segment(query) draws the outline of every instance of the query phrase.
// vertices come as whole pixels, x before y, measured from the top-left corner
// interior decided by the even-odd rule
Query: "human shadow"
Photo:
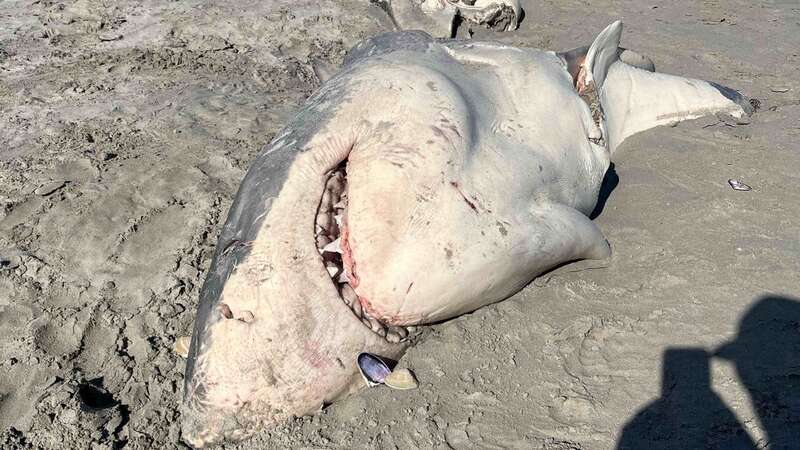
[[[701,348],[668,348],[663,356],[661,397],[642,408],[624,427],[617,445],[617,450],[648,449],[756,449],[756,445],[733,414],[712,389],[710,384],[709,363],[711,356],[733,361],[740,380],[748,392],[767,438],[767,447],[773,450],[800,449],[800,301],[783,297],[768,296],[758,300],[741,319],[736,339],[711,352]]]
[[[595,219],[602,213],[607,201],[613,191],[619,183],[619,178],[616,172],[614,163],[612,162],[606,172],[600,189],[596,206],[590,215],[590,219]]]
[[[745,314],[740,322],[737,338],[717,349],[714,356],[733,361],[739,378],[747,389],[752,403],[766,434],[768,446],[772,450],[800,449],[800,299],[784,297],[770,296],[761,299]]]

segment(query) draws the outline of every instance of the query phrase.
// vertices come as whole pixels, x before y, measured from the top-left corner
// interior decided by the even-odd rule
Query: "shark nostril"
[[[227,319],[232,319],[233,315],[231,310],[229,306],[225,303],[220,303],[219,306],[219,311],[222,316]]]

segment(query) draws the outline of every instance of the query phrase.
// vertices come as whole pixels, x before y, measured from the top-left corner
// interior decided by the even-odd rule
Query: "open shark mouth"
[[[396,343],[408,340],[416,333],[418,327],[410,326],[394,326],[385,324],[369,314],[355,290],[359,283],[356,268],[348,242],[347,211],[347,159],[334,168],[328,175],[317,212],[315,223],[315,235],[316,245],[325,266],[343,302],[365,326],[389,342]]]

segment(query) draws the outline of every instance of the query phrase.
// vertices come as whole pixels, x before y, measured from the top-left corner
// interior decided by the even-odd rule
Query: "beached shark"
[[[619,46],[622,24],[617,21],[603,30],[590,46],[560,53],[488,42],[437,40],[422,32],[410,31],[378,35],[351,49],[342,68],[314,93],[291,121],[253,161],[227,216],[201,295],[188,358],[181,418],[183,439],[195,448],[227,439],[240,439],[295,416],[311,414],[363,386],[356,362],[358,353],[367,352],[394,359],[400,358],[419,326],[446,320],[512,296],[542,272],[569,261],[608,258],[611,250],[600,229],[589,219],[613,153],[628,136],[651,128],[718,112],[740,117],[754,110],[748,100],[735,91],[710,82],[652,72],[652,62]]]

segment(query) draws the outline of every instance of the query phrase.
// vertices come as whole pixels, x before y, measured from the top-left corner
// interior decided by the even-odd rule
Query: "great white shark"
[[[324,83],[252,163],[228,214],[201,294],[187,364],[182,416],[183,440],[197,448],[226,439],[240,439],[294,416],[309,414],[361,388],[356,356],[366,351],[397,360],[410,344],[417,327],[451,318],[512,296],[540,273],[571,260],[608,258],[611,248],[598,227],[589,219],[614,152],[627,137],[650,128],[720,112],[742,117],[754,110],[748,100],[735,91],[710,82],[653,72],[649,60],[619,47],[622,25],[617,21],[603,30],[590,46],[560,53],[488,42],[437,40],[422,32],[387,33],[364,41],[350,51],[341,70]]]

